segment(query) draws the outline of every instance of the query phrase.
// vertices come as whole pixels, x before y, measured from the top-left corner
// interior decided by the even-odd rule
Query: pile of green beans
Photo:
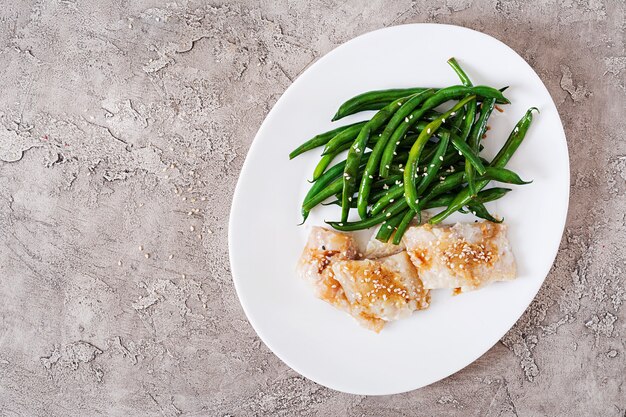
[[[496,105],[511,103],[503,94],[507,87],[499,89],[487,86],[475,86],[456,60],[452,58],[447,62],[458,76],[462,84],[439,89],[418,87],[414,88],[372,91],[357,95],[341,105],[332,120],[336,121],[346,116],[369,110],[377,111],[370,119],[339,127],[311,138],[289,154],[290,159],[310,150],[323,147],[322,156],[313,173],[313,183],[302,204],[303,224],[312,209],[320,204],[340,206],[341,220],[326,222],[338,231],[354,231],[368,228],[382,224],[376,236],[379,240],[399,244],[404,233],[415,217],[421,218],[421,210],[440,208],[444,209],[429,220],[430,224],[438,224],[454,212],[469,213],[492,222],[502,222],[489,213],[484,204],[501,198],[511,190],[499,187],[484,189],[493,180],[508,184],[518,185],[529,184],[505,166],[522,142],[532,122],[534,107],[530,108],[519,121],[494,159],[489,162],[479,155],[482,148],[481,141],[488,129],[488,121]],[[357,209],[360,220],[348,222],[351,209]],[[347,150],[345,159],[331,166],[334,159]],[[442,112],[434,109],[447,103],[449,109]],[[323,203],[333,197],[333,202]]]

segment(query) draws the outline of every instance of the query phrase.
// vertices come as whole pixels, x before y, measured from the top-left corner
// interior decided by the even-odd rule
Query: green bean
[[[505,218],[497,219],[491,215],[484,205],[481,203],[471,203],[468,207],[473,214],[478,217],[495,223],[502,223]]]
[[[448,192],[453,190],[463,184],[464,180],[464,172],[456,172],[446,177],[444,180],[443,180],[433,186],[429,191],[426,197],[422,199],[422,201],[427,200],[432,197],[436,195],[440,195]]]
[[[387,216],[386,213],[391,213],[391,217],[405,210],[408,206],[404,199],[400,199],[391,206],[389,207],[387,211],[365,219],[354,222],[325,222],[335,229],[341,231],[351,231],[367,229],[381,223],[386,220]]]
[[[471,95],[475,95],[485,98],[496,98],[505,103],[510,103],[502,94],[502,92],[493,88],[484,86],[467,87],[457,85],[438,90],[435,94],[425,101],[421,107],[412,112],[409,116],[409,123],[404,123],[400,124],[387,143],[381,159],[380,168],[380,175],[384,177],[388,175],[388,171],[385,167],[391,160],[396,147],[409,129],[428,111],[447,101]]]
[[[447,149],[450,138],[450,133],[446,134],[442,134],[437,148],[430,162],[427,166],[422,178],[417,186],[416,192],[417,196],[421,196],[422,194],[431,183],[436,176],[441,166],[444,159],[444,155]]]
[[[403,214],[403,216],[397,228],[393,238],[392,243],[396,245],[399,245],[403,236],[417,212],[410,208]]]
[[[324,206],[337,205],[335,206],[342,207],[341,199],[339,198],[340,199],[336,199],[327,203],[320,203]],[[356,208],[356,200],[355,200],[350,203],[350,207],[352,208]]]
[[[524,185],[532,183],[532,181],[524,181],[514,172],[505,168],[500,168],[492,167],[488,166],[484,175],[478,178],[479,181],[487,179],[510,184],[520,185]]]
[[[482,137],[486,131],[489,118],[492,113],[495,106],[495,99],[486,99],[481,105],[479,116],[471,131],[471,132],[468,138],[468,144],[477,152]]]
[[[301,154],[308,151],[320,146],[325,145],[333,138],[340,133],[350,128],[353,128],[364,125],[367,122],[359,122],[348,125],[339,127],[330,131],[317,135],[305,142],[289,154],[289,159],[292,159]]]
[[[360,122],[353,125],[336,135],[327,142],[322,155],[333,154],[337,149],[341,148],[347,144],[352,143],[358,135],[363,127],[368,121],[363,121],[365,122]]]
[[[538,109],[531,107],[516,125],[503,146],[491,163],[490,166],[497,168],[503,168],[520,145],[524,138],[532,122],[532,111]],[[460,208],[468,204],[472,198],[466,186],[455,198],[454,200],[446,209],[429,220],[430,224],[436,224],[441,222],[451,214],[455,212]],[[476,183],[476,189],[480,190],[486,186],[490,180],[482,180]]]
[[[407,211],[411,209],[406,209],[392,217],[388,217],[382,224],[377,233],[376,239],[384,243],[388,242],[391,236],[397,228]]]
[[[456,135],[452,134],[452,143],[459,153],[459,155],[464,156],[466,160],[472,165],[481,176],[485,173],[485,168],[477,153],[473,151],[465,141],[460,137]]]
[[[357,181],[356,173],[355,171],[361,160],[362,155],[370,139],[371,133],[377,130],[393,116],[398,109],[405,102],[406,98],[402,98],[394,101],[377,112],[362,128],[353,145],[349,148],[344,171],[344,186],[342,200],[342,210],[341,221],[347,221],[350,208],[348,203],[352,198]]]
[[[405,97],[427,90],[429,88],[410,88],[406,89],[399,89],[377,90],[366,92],[353,97],[345,102],[341,105],[332,119],[333,122],[347,116],[365,110],[377,110],[381,109],[393,101]]]
[[[344,151],[350,147],[350,143],[346,143],[332,153],[330,154],[323,155],[318,163],[315,168],[313,173],[313,177],[312,181],[314,182],[318,180],[324,173],[326,169],[331,162],[335,159],[338,154]]]
[[[477,196],[473,198],[471,204],[477,203],[482,204],[493,201],[497,200],[505,196],[512,189],[499,187],[495,187],[489,189],[480,191]]]
[[[532,122],[532,111],[538,111],[537,107],[531,107],[520,121],[516,125],[509,137],[501,149],[492,161],[491,166],[498,168],[503,168],[508,162],[523,140]]]
[[[397,110],[388,122],[372,151],[367,163],[360,185],[357,200],[357,206],[358,212],[361,218],[367,217],[368,200],[372,182],[376,174],[381,157],[387,141],[392,133],[400,123],[404,122],[409,123],[408,115],[419,105],[434,94],[434,90],[431,89],[412,96]]]
[[[488,120],[495,106],[495,99],[488,99],[482,103],[479,118],[472,128],[468,140],[468,144],[472,150],[478,152],[480,141],[486,130]],[[469,192],[472,196],[476,195],[476,191],[474,173],[474,168],[471,164],[466,163],[465,169]]]
[[[388,179],[393,179],[394,184],[388,191],[388,192],[381,196],[376,195],[376,198],[371,199],[376,202],[372,207],[371,214],[375,215],[381,212],[388,204],[393,203],[395,199],[401,198],[404,194],[404,190],[402,180],[404,175],[398,177],[394,175],[378,181],[379,182],[384,182]],[[436,173],[437,169],[432,170],[431,165],[435,164],[436,167],[440,167],[443,162],[438,158],[439,154],[435,155],[438,149],[438,143],[433,145],[428,152],[424,152],[420,158],[420,162],[427,160],[431,160],[430,164],[425,166],[426,170],[430,169]],[[424,189],[427,187],[431,180],[428,180]],[[440,163],[434,163],[435,160]],[[434,178],[437,175],[433,175]]]
[[[447,118],[454,115],[457,111],[470,101],[475,99],[477,96],[468,96],[459,102],[451,109],[438,118],[427,125],[426,129],[422,131],[410,150],[409,157],[407,161],[407,165],[404,172],[404,180],[405,198],[409,206],[415,211],[419,211],[419,203],[415,179],[417,176],[417,163],[421,153],[425,144]]]
[[[313,178],[311,182],[317,181],[319,177],[323,174],[330,163],[342,152],[349,149],[351,142],[345,142],[337,149],[331,154],[327,154],[322,156],[320,160],[316,166],[313,173]],[[372,137],[371,140],[372,142],[376,142],[376,137]],[[404,154],[398,154],[401,156]]]
[[[309,212],[313,208],[328,198],[341,191],[343,187],[343,182],[341,176],[333,181],[326,187],[319,192],[303,203],[302,210],[306,210]]]
[[[362,129],[354,143],[349,149],[343,176],[342,208],[341,213],[341,217],[342,221],[347,221],[350,208],[350,203],[353,198],[354,191],[356,187],[358,173],[357,168],[361,161],[361,157],[370,138],[371,130],[370,124],[368,122]]]
[[[376,203],[372,207],[371,211],[371,215],[376,215],[382,212],[386,206],[394,202],[394,200],[402,198],[404,193],[404,189],[402,184],[398,184],[391,187],[381,198],[375,199]]]
[[[376,181],[372,184],[372,188],[376,188],[385,186],[386,185],[390,186],[391,185],[396,184],[397,181],[401,181],[402,179],[402,174],[396,174],[386,178],[382,178]]]
[[[460,136],[460,140],[464,143],[466,142],[471,132],[473,126],[476,113],[476,102],[472,102],[467,105],[467,113],[464,117]],[[465,156],[465,175],[471,195],[476,195],[474,180],[474,169],[471,158],[467,153]],[[452,67],[457,74],[464,85],[470,87],[473,85],[471,81],[465,72],[454,58],[448,59],[448,64]],[[457,143],[456,146],[460,153],[463,151],[459,147],[460,143]],[[468,145],[469,149],[473,150],[471,146]]]
[[[345,159],[329,169],[320,176],[311,187],[307,193],[303,201],[303,205],[315,195],[321,191],[324,187],[340,176],[343,172],[346,163]],[[305,210],[304,207],[300,210],[303,217],[302,225],[306,220],[311,210]],[[365,156],[369,155],[369,153],[366,153]]]
[[[468,86],[472,86],[472,82],[471,81],[465,72],[460,66],[454,57],[451,57],[447,62],[452,68],[455,71],[463,85]]]

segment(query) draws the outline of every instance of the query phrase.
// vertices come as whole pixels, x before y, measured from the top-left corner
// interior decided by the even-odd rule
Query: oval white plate
[[[499,340],[523,313],[541,286],[555,258],[564,227],[569,197],[569,163],[566,141],[557,110],[546,88],[531,67],[509,47],[492,37],[462,27],[432,24],[414,24],[383,29],[360,36],[335,49],[313,65],[289,87],[268,115],[258,132],[245,161],[233,200],[229,228],[230,259],[235,287],[248,319],[266,345],[291,368],[316,382],[339,391],[358,394],[391,394],[416,389],[444,378],[473,362]],[[525,110],[534,105],[540,109],[523,143],[507,167],[534,181],[531,185],[517,187],[503,199],[489,206],[492,212],[504,216],[509,226],[509,236],[518,264],[518,280],[507,283],[498,283],[478,291],[453,297],[445,290],[434,291],[429,310],[414,313],[411,318],[390,324],[379,334],[363,329],[350,317],[316,298],[295,272],[295,265],[303,247],[310,227],[338,217],[338,207],[316,208],[305,225],[298,227],[300,204],[309,186],[308,180],[319,157],[318,149],[289,162],[288,153],[306,139],[339,125],[362,119],[372,114],[358,114],[335,123],[329,122],[338,106],[348,98],[367,90],[416,86],[440,87],[460,83],[445,61],[455,56],[476,85],[510,86],[505,95],[513,102],[502,113],[494,112],[484,154],[493,157]],[[448,220],[474,221],[472,217],[459,215]]]

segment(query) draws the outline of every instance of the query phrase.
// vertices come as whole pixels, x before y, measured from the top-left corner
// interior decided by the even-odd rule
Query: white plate
[[[569,161],[565,136],[556,108],[547,90],[533,69],[509,47],[492,37],[462,27],[432,24],[414,24],[383,29],[360,36],[335,49],[315,63],[289,87],[268,115],[258,132],[245,161],[234,196],[229,227],[230,258],[235,286],[248,319],[266,345],[291,368],[318,383],[339,391],[358,394],[392,394],[419,388],[451,375],[477,359],[505,334],[525,310],[541,286],[555,258],[565,223],[569,193]],[[319,157],[319,151],[312,151],[289,162],[288,153],[306,139],[339,125],[362,119],[372,114],[357,114],[333,124],[329,121],[341,102],[359,93],[375,89],[427,86],[437,87],[458,84],[458,80],[445,61],[454,55],[476,85],[510,86],[505,95],[512,101],[502,114],[494,112],[484,154],[492,157],[529,106],[536,106],[540,109],[523,143],[507,167],[517,171],[523,179],[535,180],[531,185],[517,187],[503,199],[490,206],[491,211],[504,217],[509,226],[509,236],[518,264],[518,280],[494,284],[482,290],[453,297],[445,290],[433,291],[432,305],[428,310],[414,313],[411,318],[390,324],[379,334],[363,329],[350,317],[314,297],[311,290],[296,276],[295,267],[311,225],[323,225],[323,219],[338,219],[338,207],[315,209],[305,226],[296,226],[300,221],[299,206],[309,186],[308,180]],[[472,217],[459,215],[448,220],[474,221]]]

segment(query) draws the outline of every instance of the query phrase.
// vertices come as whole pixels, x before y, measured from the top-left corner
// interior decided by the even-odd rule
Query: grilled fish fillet
[[[365,257],[369,259],[375,259],[388,256],[394,255],[405,250],[404,245],[402,242],[398,245],[388,242],[382,242],[375,238],[379,229],[378,227],[373,233],[370,239],[367,244],[365,252]]]
[[[459,293],[477,289],[491,282],[513,280],[516,275],[515,260],[506,236],[506,225],[488,222],[466,224],[458,223],[453,226],[433,226],[428,224],[409,228],[402,238],[407,251],[418,270],[426,289],[450,288]]]
[[[393,320],[409,315],[413,310],[427,308],[430,299],[428,291],[424,289],[416,270],[405,252],[375,260],[357,260],[358,250],[355,242],[351,236],[315,226],[311,232],[309,239],[299,261],[298,269],[303,278],[311,284],[317,297],[350,314],[363,326],[376,332],[382,330],[386,321]]]
[[[378,318],[387,321],[392,321],[407,317],[415,310],[428,308],[430,300],[429,290],[425,290],[414,266],[405,251],[395,255],[375,260],[346,260],[333,263],[332,268],[336,279],[341,285],[351,308],[352,315]]]

